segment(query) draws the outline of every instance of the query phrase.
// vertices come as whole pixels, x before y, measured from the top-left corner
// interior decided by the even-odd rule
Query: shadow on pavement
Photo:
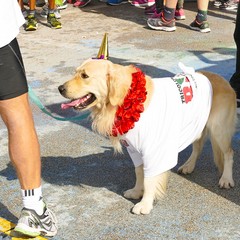
[[[0,216],[5,219],[9,219],[7,220],[10,221],[16,223],[18,219],[18,218],[9,211],[7,207],[0,202]]]

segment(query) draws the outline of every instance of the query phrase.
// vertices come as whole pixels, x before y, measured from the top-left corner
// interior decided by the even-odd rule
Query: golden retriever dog
[[[235,93],[227,81],[220,76],[210,72],[196,72],[192,69],[180,64],[182,72],[173,77],[153,79],[145,74],[139,69],[132,65],[126,66],[115,64],[108,60],[91,59],[84,62],[81,66],[77,68],[74,76],[58,88],[60,93],[66,98],[72,101],[62,104],[63,109],[71,107],[79,111],[90,110],[92,121],[92,128],[100,134],[110,138],[116,152],[122,152],[122,144],[126,147],[135,167],[136,182],[134,187],[124,192],[124,197],[131,199],[142,199],[133,207],[132,212],[136,214],[149,214],[153,207],[154,201],[164,195],[166,191],[169,170],[177,165],[178,153],[193,143],[192,156],[178,169],[178,173],[187,174],[192,173],[203,147],[206,137],[210,136],[214,157],[214,161],[220,173],[219,188],[229,188],[235,186],[232,175],[233,159],[233,151],[231,145],[232,138],[235,130],[236,116],[236,98]]]

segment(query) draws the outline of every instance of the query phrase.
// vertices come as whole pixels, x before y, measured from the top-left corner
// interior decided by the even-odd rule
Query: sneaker
[[[239,1],[237,0],[228,0],[230,1],[222,2],[222,3],[219,7],[220,9],[225,10],[233,10],[238,8],[238,5]]]
[[[178,20],[185,20],[186,19],[184,11],[181,7],[180,9],[176,9],[175,12],[175,19]]]
[[[131,1],[131,4],[136,7],[144,7],[151,6],[155,4],[155,0],[135,0]]]
[[[58,10],[62,10],[66,9],[68,5],[67,4],[67,0],[63,0],[62,3],[63,4],[57,4],[56,2],[56,9]]]
[[[213,6],[217,8],[221,5],[223,5],[221,4],[225,1],[221,0],[216,0],[213,2]]]
[[[61,22],[58,21],[54,13],[49,13],[51,14],[48,14],[47,18],[47,22],[50,27],[56,29],[61,29],[62,27],[62,26]]]
[[[79,8],[84,7],[87,5],[92,1],[90,0],[78,0],[72,5],[75,7],[81,7]]]
[[[124,0],[107,0],[107,4],[110,5],[114,6],[122,4],[128,2]]]
[[[26,23],[25,28],[26,31],[33,31],[37,30],[38,26],[37,20],[36,19],[34,15],[33,14],[29,14],[26,19]]]
[[[162,17],[160,18],[149,18],[147,21],[148,26],[152,29],[157,30],[169,32],[175,31],[176,29],[175,23],[175,19],[169,20],[171,21],[167,21]]]
[[[20,217],[16,226],[14,230],[20,233],[31,237],[35,237],[40,235],[44,236],[48,236],[51,237],[56,235],[57,231],[57,221],[55,216],[53,212],[49,209],[45,205],[43,214],[40,216],[33,210],[24,208],[22,209]]]
[[[156,6],[154,3],[152,6],[148,6],[144,8],[146,9],[144,11],[146,15],[151,15],[155,13],[156,11]]]
[[[41,13],[40,14],[41,17],[46,18],[47,18],[48,14],[48,4],[45,4],[42,9]],[[58,9],[54,9],[54,13],[56,18],[59,19],[61,18],[60,11]]]
[[[190,27],[189,25],[190,29],[202,32],[203,33],[207,33],[211,31],[209,25],[207,21],[204,21],[200,23],[195,19],[190,25]]]

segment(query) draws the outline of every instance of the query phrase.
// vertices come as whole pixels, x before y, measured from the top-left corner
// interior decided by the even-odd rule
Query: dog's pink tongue
[[[61,104],[61,108],[65,110],[66,109],[73,107],[80,103],[82,101],[79,99],[77,100],[75,100],[71,102],[67,103],[63,103]]]

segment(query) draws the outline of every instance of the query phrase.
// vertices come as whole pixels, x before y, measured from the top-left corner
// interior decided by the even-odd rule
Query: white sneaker
[[[34,210],[30,209],[23,208],[19,219],[14,231],[20,232],[20,233],[31,237],[35,237],[40,235],[44,236],[48,236],[51,237],[56,235],[57,233],[57,221],[55,216],[53,212],[49,209],[45,205],[43,214],[40,217]]]

